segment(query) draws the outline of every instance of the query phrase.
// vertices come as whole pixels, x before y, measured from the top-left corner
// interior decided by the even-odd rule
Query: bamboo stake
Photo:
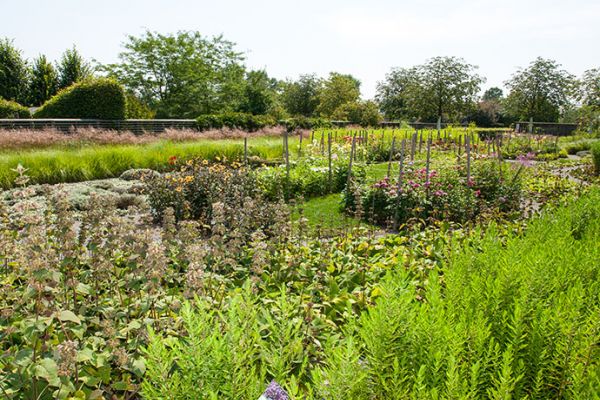
[[[466,135],[465,139],[466,153],[467,161],[466,165],[467,171],[467,185],[469,185],[471,178],[471,156],[470,137]]]
[[[393,156],[395,149],[395,136],[393,136],[392,139],[391,148],[389,156],[388,168],[387,169],[387,175],[385,175],[389,178],[391,170],[392,160],[393,160]]]
[[[332,156],[331,149],[332,135],[330,131],[328,134],[328,170],[329,188],[330,193],[332,190]]]

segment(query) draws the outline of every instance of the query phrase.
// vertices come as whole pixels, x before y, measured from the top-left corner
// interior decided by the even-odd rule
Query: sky
[[[296,78],[301,74],[312,73],[325,77],[331,71],[351,74],[360,80],[363,98],[374,98],[377,85],[393,67],[408,67],[420,64],[434,56],[458,56],[479,67],[478,73],[487,79],[482,88],[502,85],[519,67],[525,67],[538,56],[556,60],[568,71],[578,76],[588,69],[600,67],[600,0],[496,0],[414,1],[370,0],[306,0],[302,1],[268,0],[214,0],[208,1],[172,0],[0,0],[0,37],[9,37],[28,59],[43,54],[56,61],[65,49],[75,45],[85,57],[103,63],[116,62],[127,35],[140,35],[146,30],[171,33],[181,30],[195,30],[206,36],[223,35],[225,39],[237,43],[237,49],[245,54],[247,66],[252,69],[266,69],[269,75],[279,79]]]

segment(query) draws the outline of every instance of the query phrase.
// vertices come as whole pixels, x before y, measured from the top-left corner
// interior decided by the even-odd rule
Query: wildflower
[[[285,391],[277,382],[272,381],[268,386],[263,394],[258,400],[288,400],[289,398],[288,394]]]
[[[175,165],[177,161],[177,157],[175,156],[170,156],[168,159],[168,163],[171,165]]]
[[[475,197],[480,197],[481,193],[481,192],[479,189],[474,192]]]

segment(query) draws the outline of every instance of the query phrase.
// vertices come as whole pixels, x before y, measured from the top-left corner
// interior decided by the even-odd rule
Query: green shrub
[[[221,129],[223,126],[223,121],[220,115],[210,114],[202,115],[196,118],[197,125],[200,130],[217,129]]]
[[[155,112],[149,108],[146,104],[142,103],[135,95],[128,93],[126,96],[126,119],[153,119],[155,116]]]
[[[597,141],[591,148],[593,161],[595,168],[596,174],[600,176],[600,141]]]
[[[273,116],[267,115],[255,115],[246,113],[232,112],[228,112],[221,114],[214,114],[202,115],[196,118],[199,129],[203,130],[212,129],[220,129],[224,127],[235,129],[240,129],[248,131],[255,131],[269,126],[273,126],[277,125],[277,121]]]
[[[92,79],[76,83],[60,91],[57,95],[53,97],[34,113],[34,118],[91,118],[111,120],[121,120],[126,118],[126,108],[127,104],[125,92],[120,84],[113,80],[104,78]]]
[[[0,98],[0,118],[31,118],[31,114],[27,108],[23,106],[16,102],[12,101],[5,100]]]

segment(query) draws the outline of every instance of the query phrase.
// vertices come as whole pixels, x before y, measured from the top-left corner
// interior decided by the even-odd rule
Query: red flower
[[[168,158],[168,162],[170,165],[174,165],[177,161],[177,157],[175,156],[171,156]]]

